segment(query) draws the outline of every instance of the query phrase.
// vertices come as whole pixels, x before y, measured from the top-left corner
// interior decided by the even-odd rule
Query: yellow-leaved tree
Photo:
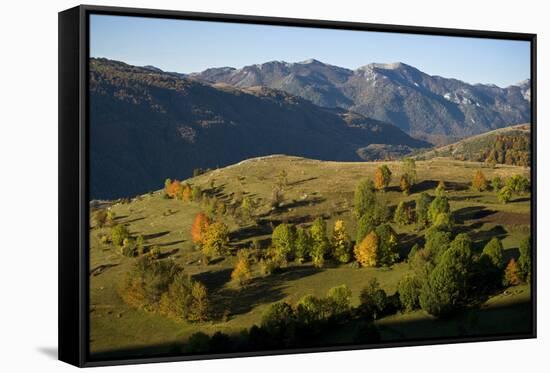
[[[354,252],[356,260],[364,267],[373,267],[377,265],[377,261],[379,245],[380,240],[377,234],[373,230],[355,247]]]

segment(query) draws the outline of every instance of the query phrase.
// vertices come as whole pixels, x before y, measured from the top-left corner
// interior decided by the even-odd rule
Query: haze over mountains
[[[322,107],[338,107],[353,111],[368,117],[391,123],[415,137],[437,144],[449,143],[458,139],[514,124],[530,122],[530,80],[504,88],[493,85],[469,84],[458,80],[429,75],[411,66],[401,63],[380,64],[372,63],[353,70],[327,64],[312,59],[296,63],[273,61],[257,65],[252,65],[237,69],[231,67],[211,68],[199,73],[189,74],[194,78],[212,82],[219,82],[242,88],[260,85],[280,90],[302,97]]]
[[[90,191],[92,199],[111,199],[136,195],[162,187],[165,178],[185,178],[191,176],[193,169],[222,167],[249,158],[280,153],[323,160],[361,161],[364,147],[373,144],[382,144],[413,148],[427,147],[431,144],[411,137],[391,124],[340,108],[321,107],[303,98],[283,91],[261,86],[235,87],[225,84],[212,84],[175,73],[166,73],[152,66],[138,67],[106,59],[90,59],[90,166]]]

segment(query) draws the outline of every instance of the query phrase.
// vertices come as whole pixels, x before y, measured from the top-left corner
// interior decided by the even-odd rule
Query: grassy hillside
[[[236,260],[234,255],[206,264],[201,261],[202,254],[193,247],[190,231],[193,219],[202,209],[198,203],[164,198],[164,191],[156,191],[135,198],[127,202],[116,202],[109,207],[116,215],[116,223],[127,225],[132,235],[143,235],[147,246],[158,245],[161,249],[161,260],[178,262],[188,274],[208,286],[214,307],[226,316],[203,323],[193,323],[166,318],[157,314],[131,309],[120,298],[117,291],[126,273],[136,259],[124,257],[109,244],[100,242],[100,236],[108,233],[108,228],[92,228],[90,232],[90,291],[91,351],[106,356],[114,352],[135,355],[146,349],[149,354],[174,352],[193,333],[199,330],[211,334],[219,330],[232,335],[259,322],[263,312],[269,304],[281,300],[295,302],[305,294],[324,295],[329,288],[346,283],[352,291],[354,305],[358,304],[360,291],[370,278],[376,277],[382,288],[390,294],[395,291],[400,278],[410,270],[408,264],[402,261],[388,268],[358,268],[350,264],[340,265],[329,263],[323,269],[316,269],[309,263],[292,263],[280,272],[266,277],[261,276],[257,262],[252,267],[254,278],[248,287],[240,289],[231,281],[230,275]],[[319,216],[325,217],[330,232],[336,219],[344,219],[353,238],[356,230],[356,220],[351,213],[354,189],[359,180],[372,176],[379,162],[327,162],[287,156],[271,156],[248,160],[187,180],[192,184],[211,192],[230,206],[233,201],[247,196],[257,201],[258,226],[245,225],[228,215],[222,217],[231,230],[230,245],[233,251],[240,247],[247,247],[254,240],[268,244],[273,227],[283,221],[307,225]],[[517,174],[528,175],[529,168],[504,165],[489,167],[481,163],[436,158],[417,162],[418,182],[408,197],[398,189],[401,162],[386,162],[394,175],[389,190],[379,195],[393,207],[401,200],[413,201],[420,192],[426,191],[432,195],[439,180],[444,180],[447,185],[453,218],[471,235],[476,247],[480,248],[491,238],[496,236],[502,239],[506,258],[517,256],[518,242],[530,234],[530,195],[516,197],[508,205],[499,204],[494,191],[477,192],[470,189],[469,184],[475,171],[481,169],[488,179],[496,175],[506,178]],[[464,335],[509,333],[528,330],[530,290],[528,285],[520,285],[488,299],[479,306],[451,320],[435,319],[422,311],[393,315],[376,321],[383,340],[398,340]],[[393,225],[398,234],[400,249],[404,257],[415,242],[422,242],[424,231],[417,231],[414,225],[404,226]],[[277,182],[282,169],[288,174],[282,207],[273,211],[269,203],[273,185]],[[326,336],[328,344],[349,343],[355,325],[351,324]]]
[[[416,159],[430,159],[436,157],[450,157],[457,160],[477,161],[482,162],[526,166],[530,166],[530,152],[531,128],[530,124],[521,124],[491,131],[475,136],[469,137],[458,142],[421,153],[415,156]]]

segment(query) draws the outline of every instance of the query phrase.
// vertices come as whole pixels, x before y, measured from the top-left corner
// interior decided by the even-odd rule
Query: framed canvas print
[[[536,35],[527,34],[89,6],[81,6],[59,13],[59,357],[77,366],[122,364],[528,338],[536,337],[535,219],[536,215]]]

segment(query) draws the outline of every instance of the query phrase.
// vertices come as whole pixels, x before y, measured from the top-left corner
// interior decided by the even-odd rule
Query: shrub
[[[274,230],[272,234],[272,244],[275,251],[277,257],[283,259],[288,260],[293,258],[294,256],[295,233],[295,229],[293,225],[283,223],[277,226]]]
[[[364,267],[373,267],[378,265],[378,261],[379,239],[378,235],[373,231],[367,235],[359,244],[355,246],[354,252],[356,260]]]
[[[111,242],[116,246],[122,246],[124,240],[130,237],[129,231],[125,225],[116,225],[111,228]]]
[[[512,190],[507,186],[503,186],[499,191],[497,195],[497,197],[500,203],[505,204],[506,204],[511,200],[512,196]]]
[[[94,223],[95,227],[100,228],[104,227],[107,223],[107,211],[104,209],[100,209],[95,211],[92,215],[92,222]]]
[[[196,202],[200,202],[200,201],[202,197],[202,191],[200,187],[196,185],[192,187],[191,195],[191,199]]]
[[[127,257],[135,257],[137,253],[137,248],[135,240],[131,238],[125,238],[120,248],[120,250],[121,254]]]
[[[152,246],[147,254],[147,256],[151,259],[155,260],[160,258],[162,252],[159,246],[155,245],[156,246]]]
[[[386,165],[383,165],[378,167],[375,171],[374,178],[374,184],[375,188],[382,191],[386,189],[389,185],[391,181],[391,178],[392,174],[390,170]]]
[[[139,255],[143,255],[145,251],[145,241],[143,235],[138,235],[137,239],[136,240],[136,244],[137,254]]]
[[[486,178],[485,177],[485,176],[481,170],[477,170],[474,175],[472,181],[472,188],[475,190],[480,192],[486,190],[487,188],[488,183]]]
[[[402,278],[398,285],[399,298],[402,305],[407,312],[413,311],[419,307],[419,299],[420,291],[422,284],[420,280],[415,276],[409,276]]]
[[[273,274],[275,272],[281,268],[281,262],[275,259],[271,258],[267,258],[265,259],[261,259],[259,263],[260,271],[261,274],[265,276]]]
[[[348,263],[351,258],[351,241],[348,234],[343,220],[336,220],[334,226],[333,234],[332,237],[333,257],[337,260],[342,263]]]

